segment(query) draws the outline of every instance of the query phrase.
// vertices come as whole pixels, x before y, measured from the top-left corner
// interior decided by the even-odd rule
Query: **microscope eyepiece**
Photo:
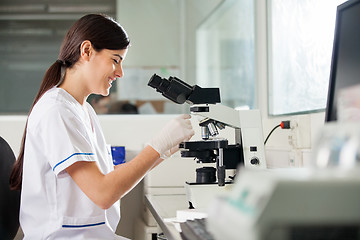
[[[161,84],[162,84],[163,80],[161,77],[155,74],[151,77],[151,78],[148,83],[148,86],[151,86],[153,88],[158,89]]]
[[[154,88],[164,96],[169,99],[175,102],[175,103],[182,104],[186,101],[193,90],[193,87],[175,77],[169,77],[169,79],[162,78],[158,75],[154,74],[151,78],[148,84],[148,86]]]
[[[192,86],[175,77],[169,77],[168,79],[162,78],[155,74],[149,79],[148,86],[154,88],[158,92],[160,92],[163,96],[176,103],[181,104],[185,102],[192,104],[211,104],[220,103],[220,93],[218,88],[202,88],[196,85]]]

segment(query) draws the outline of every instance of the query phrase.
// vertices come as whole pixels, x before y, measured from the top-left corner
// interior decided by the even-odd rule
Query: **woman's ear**
[[[86,61],[89,61],[92,54],[94,50],[90,41],[88,40],[84,40],[86,41],[83,41],[80,47],[80,57]]]

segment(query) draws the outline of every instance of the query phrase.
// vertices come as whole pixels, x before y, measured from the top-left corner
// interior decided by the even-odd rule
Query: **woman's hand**
[[[171,121],[162,129],[158,135],[153,138],[149,144],[151,147],[159,153],[160,157],[168,157],[174,153],[179,149],[179,144],[184,141],[188,141],[194,134],[194,131],[192,127],[190,119],[192,117],[188,114],[184,114],[179,116]]]

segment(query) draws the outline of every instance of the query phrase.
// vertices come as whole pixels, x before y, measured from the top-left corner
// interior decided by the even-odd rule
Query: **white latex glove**
[[[160,157],[164,158],[168,157],[174,153],[179,149],[179,144],[184,141],[188,141],[194,134],[194,130],[193,129],[190,120],[191,116],[188,114],[183,114],[170,121],[167,125],[165,125],[158,135],[153,138],[150,142],[149,145],[160,154]]]

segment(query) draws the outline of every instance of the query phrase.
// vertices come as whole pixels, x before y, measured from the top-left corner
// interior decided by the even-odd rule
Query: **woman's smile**
[[[109,88],[110,87],[112,86],[112,82],[116,80],[116,78],[112,79],[110,76],[108,79]]]

